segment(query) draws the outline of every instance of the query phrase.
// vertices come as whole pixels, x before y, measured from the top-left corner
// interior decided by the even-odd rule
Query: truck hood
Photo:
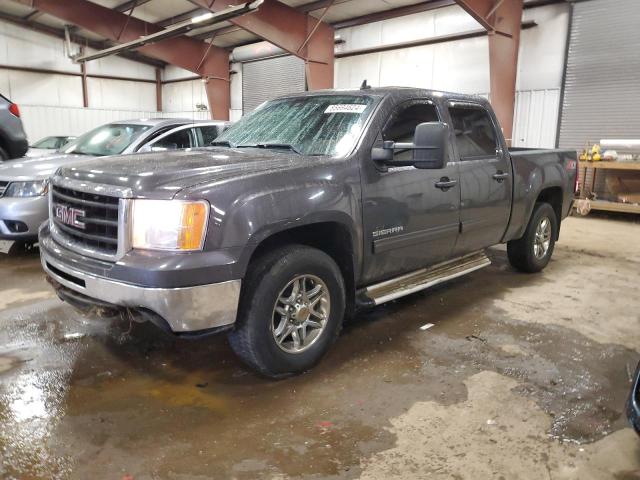
[[[183,189],[205,183],[209,184],[267,172],[281,171],[322,161],[323,157],[309,157],[281,150],[269,150],[254,148],[232,149],[234,148],[204,148],[108,157],[103,158],[98,162],[84,162],[64,169],[61,174],[70,179],[131,189],[133,196],[140,198],[173,198],[177,192]]]
[[[83,160],[90,158],[95,161],[95,157],[89,157],[85,155],[58,154],[34,158],[29,158],[25,157],[4,162],[0,162],[0,180],[17,181],[40,180],[51,177],[59,167],[65,166]]]

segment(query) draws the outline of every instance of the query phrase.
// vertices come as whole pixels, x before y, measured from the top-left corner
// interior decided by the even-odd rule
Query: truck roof
[[[293,94],[285,95],[282,97],[296,97],[322,95],[329,95],[382,96],[425,96],[429,97],[433,96],[440,97],[452,98],[461,100],[466,99],[477,101],[482,100],[486,101],[486,98],[479,95],[472,95],[461,93],[457,93],[440,90],[435,90],[423,88],[407,87],[370,87],[372,88],[337,89],[315,90],[311,92],[302,92],[298,94]]]
[[[413,87],[390,86],[388,87],[374,87],[363,89],[332,89],[318,90],[296,94],[290,94],[279,98],[285,98],[306,96],[329,95],[379,96],[384,97],[392,96],[401,97],[443,97],[454,100],[463,101],[467,100],[482,103],[488,103],[488,100],[479,95],[474,95],[457,93],[438,90],[417,88]]]

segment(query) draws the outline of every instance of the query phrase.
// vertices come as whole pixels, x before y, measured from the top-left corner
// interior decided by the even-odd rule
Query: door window
[[[185,128],[169,135],[159,140],[151,146],[155,149],[162,149],[171,150],[188,148],[193,147],[191,137],[190,130],[189,128]]]
[[[452,120],[455,136],[456,144],[461,160],[469,159],[475,157],[495,156],[497,145],[495,129],[488,113],[485,109],[479,107],[465,106],[451,106],[449,110]]]
[[[438,113],[434,105],[427,103],[412,103],[401,108],[391,119],[382,132],[383,140],[386,141],[390,140],[399,143],[412,143],[414,138],[414,133],[417,125],[427,122],[435,122],[439,121]],[[397,160],[410,160],[413,154],[412,150],[396,150],[394,156]]]
[[[196,127],[195,129],[198,136],[201,141],[200,145],[206,147],[211,146],[211,142],[216,139],[220,132],[219,127],[214,125],[210,125],[212,126],[208,126]]]

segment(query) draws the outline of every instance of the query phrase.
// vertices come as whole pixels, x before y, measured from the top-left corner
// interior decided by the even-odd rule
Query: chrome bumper
[[[161,317],[166,321],[173,332],[179,333],[201,331],[230,325],[235,323],[239,300],[241,280],[233,280],[219,283],[180,288],[148,288],[114,281],[82,272],[61,263],[50,256],[41,248],[41,263],[46,273],[63,286],[96,300],[116,306],[137,309],[148,309]],[[52,267],[58,272],[52,271]]]

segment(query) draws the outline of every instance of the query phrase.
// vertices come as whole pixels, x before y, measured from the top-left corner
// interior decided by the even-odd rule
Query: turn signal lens
[[[138,199],[133,201],[132,224],[132,248],[159,250],[190,251],[200,250],[204,247],[209,211],[209,204],[205,201],[157,200]]]

